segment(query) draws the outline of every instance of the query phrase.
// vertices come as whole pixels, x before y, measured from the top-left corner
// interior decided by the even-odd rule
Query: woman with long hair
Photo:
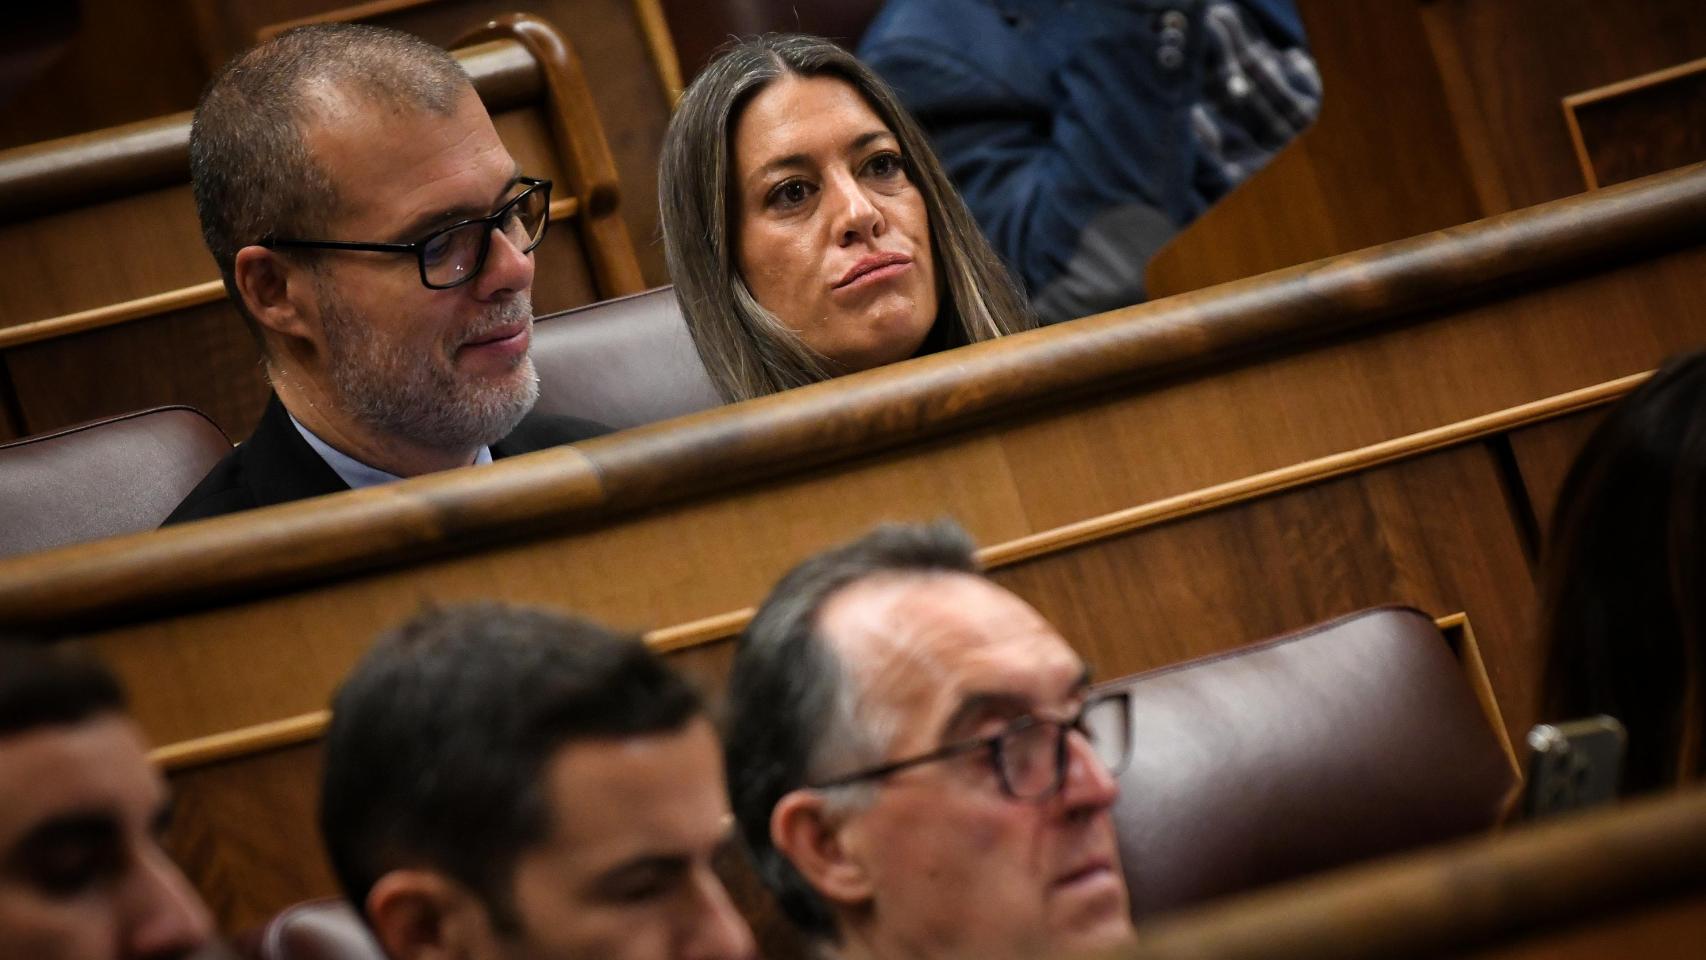
[[[813,36],[769,35],[737,42],[707,67],[685,91],[665,137],[660,170],[660,199],[667,259],[678,299],[699,354],[725,401],[739,401],[1032,327],[1034,322],[1018,289],[982,235],[918,127],[883,81],[841,47]]]
[[[1541,627],[1547,655],[1542,715],[1555,721],[1605,712],[1620,719],[1629,733],[1623,780],[1625,793],[1645,792],[1698,778],[1706,759],[1701,740],[1706,727],[1706,527],[1706,351],[1675,357],[1608,413],[1588,441],[1566,478],[1554,516],[1542,579]]]

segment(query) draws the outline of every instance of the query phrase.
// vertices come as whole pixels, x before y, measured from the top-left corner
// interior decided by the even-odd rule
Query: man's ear
[[[858,844],[848,842],[849,818],[830,804],[820,791],[800,788],[787,794],[773,808],[770,825],[772,843],[819,894],[833,903],[850,906],[867,902],[873,897],[873,884],[862,858],[858,856]]]
[[[371,889],[365,905],[367,918],[386,955],[393,960],[449,960],[487,955],[489,951],[478,947],[492,938],[490,919],[478,898],[460,884],[436,871],[410,868],[391,871],[380,878]]]
[[[286,336],[318,340],[318,325],[310,321],[306,307],[310,300],[310,279],[305,268],[290,261],[273,250],[256,245],[242,247],[235,256],[233,267],[233,283],[249,312],[263,328]]]

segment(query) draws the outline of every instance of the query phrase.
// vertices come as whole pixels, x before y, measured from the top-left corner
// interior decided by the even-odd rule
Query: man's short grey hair
[[[449,115],[464,92],[472,90],[471,81],[450,53],[409,34],[384,28],[350,24],[323,24],[290,29],[234,58],[211,81],[195,111],[190,138],[191,183],[204,240],[219,268],[226,290],[258,340],[260,332],[233,282],[236,252],[269,236],[317,237],[324,233],[340,202],[333,176],[313,159],[303,133],[315,120],[315,89],[357,94],[380,106]]]
[[[929,525],[885,525],[849,544],[818,554],[795,567],[773,589],[742,636],[730,674],[726,759],[733,811],[759,875],[777,897],[785,913],[807,933],[833,940],[839,935],[829,907],[770,841],[770,816],[777,802],[788,792],[880,760],[887,740],[860,708],[861,695],[820,628],[823,606],[841,590],[870,577],[888,574],[980,573],[969,536],[951,520]]]

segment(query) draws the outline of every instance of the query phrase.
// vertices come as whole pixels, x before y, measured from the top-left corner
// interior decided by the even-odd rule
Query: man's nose
[[[694,924],[682,954],[682,960],[754,960],[756,953],[755,941],[746,921],[735,907],[724,885],[713,871],[706,869],[697,886],[698,909],[694,912]]]
[[[482,301],[494,300],[504,296],[523,294],[530,290],[534,274],[534,260],[531,254],[523,252],[510,237],[501,230],[493,228],[489,236],[489,245],[485,261],[480,272],[472,282],[477,296]]]
[[[139,855],[136,871],[129,880],[121,900],[125,936],[121,949],[126,960],[176,960],[206,946],[212,934],[212,923],[207,909],[182,873],[158,848]]]
[[[1060,796],[1068,810],[1096,810],[1110,808],[1117,798],[1118,782],[1099,757],[1087,738],[1081,731],[1074,729],[1067,732],[1067,758]]]

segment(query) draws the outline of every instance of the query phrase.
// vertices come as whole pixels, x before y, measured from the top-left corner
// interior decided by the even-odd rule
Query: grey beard
[[[344,312],[340,305],[328,304],[322,315],[330,358],[332,382],[345,412],[375,431],[433,449],[457,450],[490,445],[508,434],[532,408],[540,390],[530,355],[523,358],[518,365],[524,373],[519,380],[488,384],[458,382],[453,370],[439,368],[430,357],[404,357],[379,342],[371,325]],[[513,298],[488,315],[484,330],[532,317],[530,297]]]

